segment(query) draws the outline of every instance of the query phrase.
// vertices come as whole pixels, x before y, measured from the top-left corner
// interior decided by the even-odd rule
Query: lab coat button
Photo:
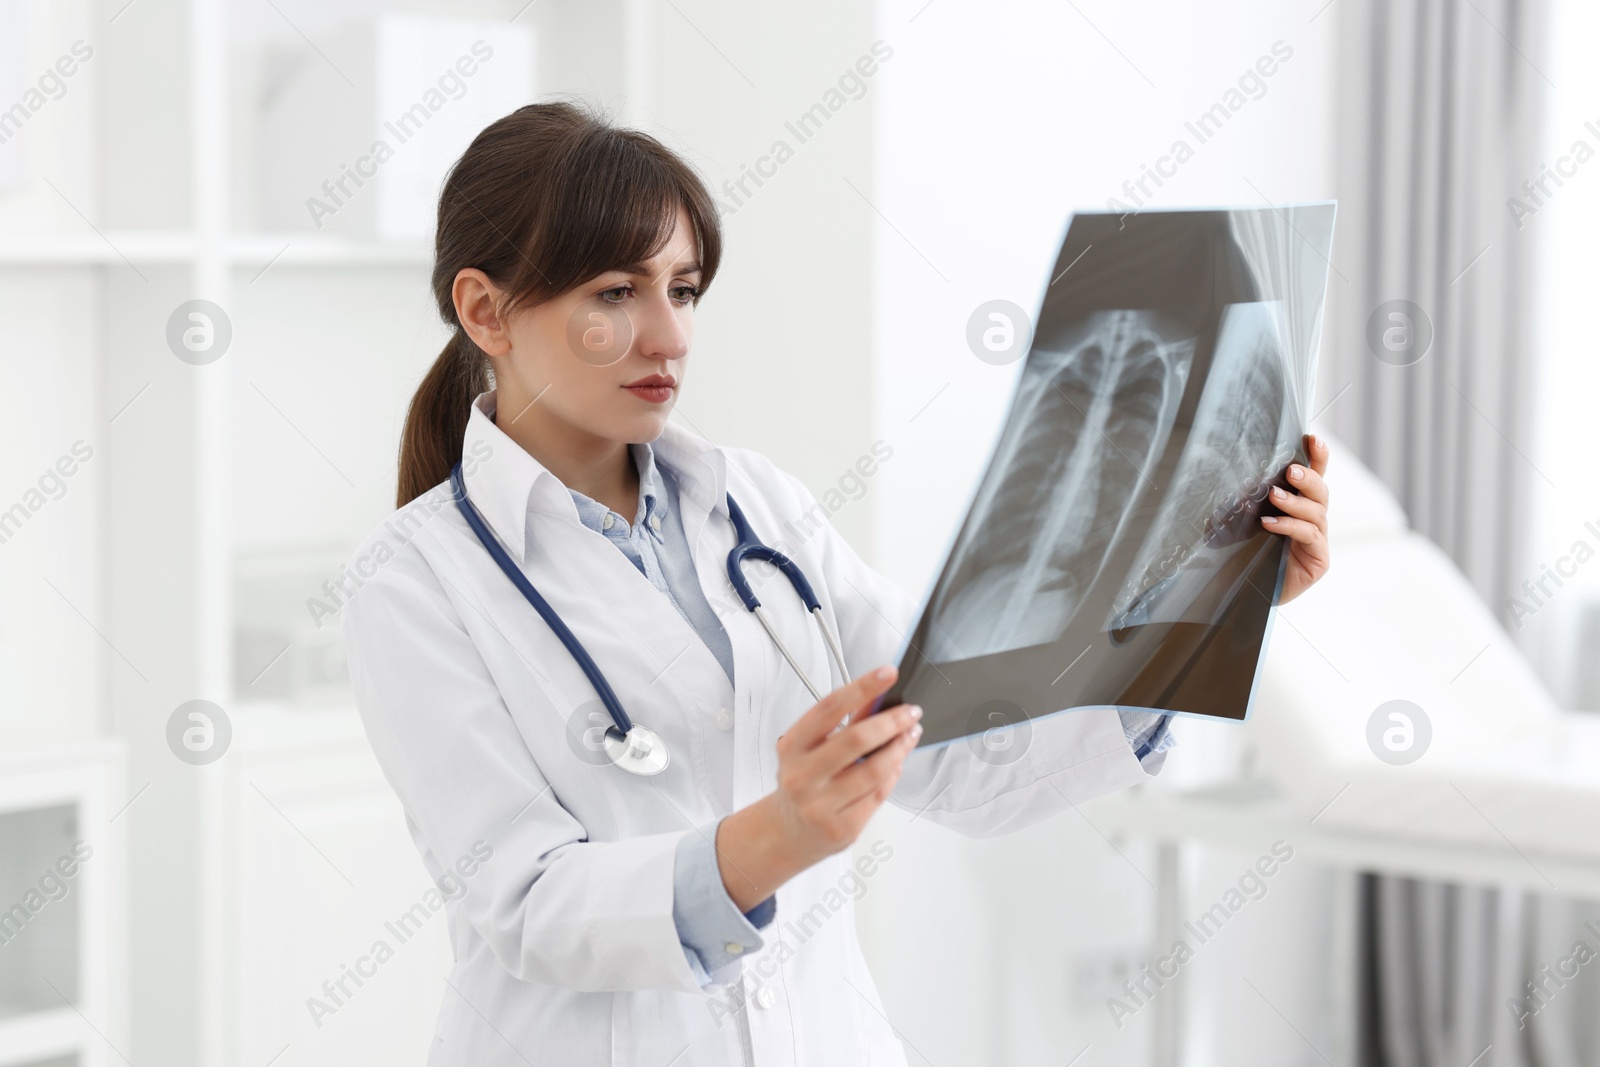
[[[725,946],[725,951],[731,955],[739,955],[743,953],[745,949],[743,945],[737,942],[728,942]]]
[[[776,996],[771,987],[763,986],[756,993],[754,999],[757,1006],[762,1009],[769,1009],[773,1007],[776,1002]]]
[[[731,729],[733,722],[732,716],[727,708],[720,708],[716,713],[714,719],[716,726],[721,730],[725,731]]]

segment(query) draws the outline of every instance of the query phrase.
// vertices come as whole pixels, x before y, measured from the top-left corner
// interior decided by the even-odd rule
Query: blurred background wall
[[[1317,406],[1417,520],[1418,489],[1435,475],[1398,434],[1365,431],[1380,401],[1395,426],[1393,379],[1344,392],[1355,373],[1382,374],[1365,339],[1378,297],[1418,300],[1439,315],[1436,363],[1459,347],[1438,301],[1397,282],[1367,286],[1373,211],[1398,222],[1459,197],[1464,170],[1417,167],[1374,187],[1373,137],[1390,137],[1389,162],[1439,153],[1435,130],[1490,53],[1526,64],[1537,102],[1507,118],[1492,91],[1475,105],[1522,133],[1464,215],[1431,224],[1456,242],[1439,291],[1460,266],[1499,280],[1482,292],[1517,328],[1474,351],[1528,402],[1515,422],[1484,414],[1479,467],[1449,468],[1515,534],[1479,592],[1565,708],[1600,707],[1600,567],[1576,568],[1524,615],[1510,602],[1600,524],[1587,430],[1597,385],[1588,318],[1597,188],[1573,141],[1597,146],[1591,12],[1577,1],[1392,6],[1387,23],[1355,0],[975,4],[927,0],[764,8],[712,0],[564,0],[314,4],[298,0],[0,0],[0,909],[79,848],[66,888],[0,948],[0,1065],[422,1063],[449,958],[442,916],[320,1027],[305,1004],[428,888],[394,799],[371,760],[351,703],[336,621],[307,610],[390,507],[403,406],[445,339],[427,288],[433,201],[447,166],[483,124],[529,100],[576,95],[656,134],[698,166],[723,205],[724,268],[701,310],[688,388],[675,417],[716,441],[763,450],[814,490],[843,494],[832,520],[866,558],[914,592],[928,583],[1006,406],[1013,378],[966,348],[967,317],[992,298],[1036,308],[1070,212],[1341,199]],[[897,850],[859,904],[862,938],[912,1064],[1286,1064],[1361,1061],[1360,886],[1351,870],[1310,862],[1286,868],[1263,901],[1185,974],[1185,1025],[1153,1009],[1115,1026],[1106,1004],[1156,951],[1162,894],[1180,871],[1185,901],[1213,902],[1257,853],[1216,844],[1168,850],[1079,812],[1002,840],[970,842],[887,810],[866,832]],[[1241,773],[1254,729],[1184,721],[1161,787],[1199,786]],[[1401,49],[1441,38],[1446,23],[1471,36],[1453,87],[1418,93],[1428,68]],[[1405,403],[1458,402],[1439,380],[1411,379]],[[848,473],[881,440],[893,455],[865,482]],[[1190,127],[1220,103],[1229,118],[1202,140]],[[796,124],[819,103],[829,117],[798,135]],[[420,102],[425,125],[391,128]]]

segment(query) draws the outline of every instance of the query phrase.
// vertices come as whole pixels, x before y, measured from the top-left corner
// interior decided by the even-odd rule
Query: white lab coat
[[[469,496],[492,529],[591,654],[632,716],[658,733],[671,751],[668,770],[648,779],[582,758],[569,726],[596,697],[575,661],[479,544],[443,486],[384,523],[358,551],[351,569],[360,584],[342,611],[357,702],[377,758],[405,808],[409,828],[431,877],[454,874],[468,891],[447,906],[454,960],[429,1063],[481,1067],[690,1067],[696,1065],[899,1067],[905,1063],[860,951],[849,897],[849,852],[825,860],[780,888],[765,946],[715,975],[728,983],[702,990],[686,959],[673,922],[674,857],[678,839],[775,789],[775,741],[814,701],[730,588],[724,562],[734,539],[723,496],[730,490],[760,537],[798,560],[838,634],[852,675],[894,660],[917,609],[913,599],[862,562],[801,483],[752,451],[717,447],[674,424],[654,444],[657,458],[679,473],[680,511],[702,588],[732,641],[737,690],[690,625],[613,544],[581,524],[566,487],[492,423],[493,393],[476,401],[464,439]],[[892,800],[931,821],[974,835],[1003,833],[1144,778],[1114,710],[1089,710],[1038,721],[1025,757],[1004,767],[979,760],[965,743],[912,753]],[[767,564],[751,563],[773,622],[815,680],[841,685],[814,622]]]

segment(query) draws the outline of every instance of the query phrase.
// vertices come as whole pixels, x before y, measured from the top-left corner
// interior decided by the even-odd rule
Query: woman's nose
[[[638,353],[648,359],[681,359],[688,354],[691,332],[686,322],[669,300],[663,298],[659,305],[653,301],[636,311],[634,325],[636,332]]]

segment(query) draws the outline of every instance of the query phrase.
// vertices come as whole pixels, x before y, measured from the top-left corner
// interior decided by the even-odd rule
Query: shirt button
[[[659,515],[653,515],[650,520],[650,525],[655,531],[659,532],[661,528],[661,521]]]
[[[776,1002],[776,995],[771,987],[763,986],[756,993],[754,999],[757,1006],[762,1009],[769,1009],[773,1007]]]
[[[739,955],[743,953],[745,948],[741,943],[735,942],[729,942],[724,945],[726,953],[733,955]]]
[[[604,517],[602,523],[603,529],[610,530],[614,525],[614,514],[607,513]]]

